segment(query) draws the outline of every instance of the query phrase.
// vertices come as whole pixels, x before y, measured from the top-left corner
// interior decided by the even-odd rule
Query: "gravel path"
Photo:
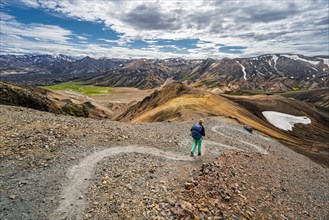
[[[226,134],[223,132],[234,131],[239,132],[246,136],[248,136],[248,139],[250,139],[250,134],[243,130],[234,128],[227,125],[225,126],[214,126],[210,129],[213,131],[225,137],[226,138],[233,140],[237,143],[238,147],[239,145],[242,147],[239,148],[242,150],[247,147],[248,148],[252,148],[258,152],[262,154],[268,154],[267,150],[257,145],[240,139]],[[262,138],[263,140],[267,140],[267,138],[262,136],[263,135],[258,134],[257,136],[253,135],[252,138],[255,139]],[[236,149],[238,148],[231,147],[227,147],[226,145],[226,148],[231,149]],[[214,143],[218,145],[220,143]],[[241,146],[241,142],[243,145]],[[212,143],[214,142],[209,142]]]
[[[193,158],[187,156],[174,154],[174,153],[164,151],[154,148],[150,148],[138,146],[128,146],[126,147],[115,147],[96,152],[92,154],[81,160],[79,164],[71,167],[67,173],[67,176],[69,180],[68,184],[64,188],[62,194],[63,201],[62,199],[59,206],[52,215],[51,213],[50,219],[56,220],[57,219],[81,219],[80,217],[81,211],[85,208],[83,196],[88,189],[89,181],[93,174],[95,165],[106,157],[109,157],[124,153],[134,153],[145,154],[162,157],[172,160],[185,161],[193,161]]]
[[[329,173],[328,169],[291,150],[272,139],[256,131],[251,134],[233,120],[219,117],[209,118],[205,120],[206,132],[202,156],[191,158],[189,154],[192,144],[189,130],[194,122],[169,123],[133,124],[55,115],[24,108],[0,106],[0,178],[0,219],[162,219],[207,218],[245,216],[252,218],[267,218],[328,219],[329,193]],[[220,207],[212,206],[219,202],[211,203],[214,199],[220,202]],[[210,189],[213,183],[217,183],[218,189]],[[226,192],[230,194],[232,199],[228,199]],[[235,199],[234,195],[244,199]],[[233,186],[239,191],[232,191]]]
[[[106,149],[92,154],[81,160],[79,164],[71,167],[67,173],[67,176],[69,180],[68,184],[64,188],[62,194],[62,199],[58,208],[51,214],[50,219],[54,220],[59,219],[80,219],[80,213],[85,207],[83,196],[87,190],[90,181],[89,181],[93,174],[95,165],[106,157],[110,157],[124,153],[133,153],[146,154],[161,157],[172,160],[185,161],[192,161],[195,159],[185,155],[178,155],[175,153],[161,150],[154,148],[150,148],[138,146],[127,146],[125,147],[115,147]],[[222,144],[214,141],[205,141],[204,142],[202,155],[206,153],[206,145],[214,145],[228,149],[241,150],[238,148]],[[244,141],[236,140],[242,143],[253,147],[258,152],[265,154],[267,154],[267,151],[256,145]],[[213,131],[226,137],[232,139],[232,138],[219,131],[218,128],[223,128],[223,126],[215,126],[211,128]],[[235,128],[229,128],[239,132],[244,132]],[[213,154],[210,150],[207,154]],[[226,126],[225,129],[230,127]]]

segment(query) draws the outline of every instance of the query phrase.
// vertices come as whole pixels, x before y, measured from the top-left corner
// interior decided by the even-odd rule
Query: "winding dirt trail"
[[[87,191],[91,176],[93,175],[93,171],[97,163],[106,157],[114,156],[115,155],[125,153],[139,153],[162,157],[172,160],[185,161],[191,161],[195,159],[189,156],[179,155],[176,153],[163,151],[155,148],[150,148],[138,146],[128,146],[126,147],[116,147],[103,150],[92,154],[83,159],[80,163],[72,167],[68,170],[67,177],[69,181],[62,191],[62,199],[58,208],[51,214],[50,218],[51,220],[66,219],[81,219],[80,214],[84,209],[85,205],[83,197],[84,193]]]
[[[245,131],[230,127],[226,126],[214,126],[213,128],[212,126],[212,131],[216,132],[216,133],[221,135],[237,143],[241,146],[241,144],[245,145],[248,148],[253,148],[257,152],[263,154],[268,154],[267,150],[266,150],[260,146],[257,145],[249,142],[236,139],[236,137],[232,137],[227,135],[222,131],[219,129],[232,130],[240,132],[249,136],[249,138],[255,139],[260,138],[264,140],[262,141],[272,142],[272,140],[262,136],[263,135],[255,134],[249,134],[246,132]],[[210,142],[210,143],[225,147],[226,148],[231,149],[240,150],[244,151],[244,149],[240,148],[237,149],[236,147],[228,146],[227,145],[225,146],[222,144]]]
[[[110,148],[96,152],[82,159],[80,163],[70,168],[67,173],[68,183],[63,189],[59,206],[50,216],[50,220],[67,219],[81,219],[81,213],[85,207],[85,202],[83,196],[88,189],[90,178],[93,176],[95,165],[106,157],[109,157],[124,153],[138,153],[156,156],[178,161],[192,161],[196,160],[188,155],[179,155],[174,152],[169,152],[154,148],[130,145],[132,146]],[[245,145],[243,148],[235,147],[209,140],[205,140],[202,154],[204,154],[206,150],[206,145],[214,145],[220,148],[244,151],[255,151],[263,154],[267,154],[267,151],[261,147],[252,143],[246,141],[236,140],[236,138],[230,136],[219,130],[224,126],[214,126],[211,130],[230,140],[234,140],[235,143],[240,143],[235,146]],[[242,130],[225,126],[225,129],[233,129],[239,132],[246,133]],[[190,142],[186,140],[181,144],[185,145]],[[254,137],[259,138],[260,134]],[[264,136],[263,140],[266,140]],[[267,141],[271,141],[269,138]]]

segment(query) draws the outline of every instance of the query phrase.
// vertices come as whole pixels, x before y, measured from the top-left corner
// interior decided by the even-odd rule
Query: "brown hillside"
[[[134,105],[127,111],[116,118],[117,120],[122,121],[130,121],[137,116],[141,114],[157,107],[172,99],[184,94],[202,94],[199,90],[191,88],[186,85],[182,83],[178,83],[174,82],[176,83],[171,83],[167,85],[162,89],[160,90],[156,90],[150,95],[145,98],[140,102]]]
[[[329,108],[329,88],[322,88],[324,89],[309,90],[305,91],[289,92],[281,94],[280,95],[287,97],[293,98],[301,101],[305,101],[313,104],[317,106],[317,107],[321,107],[327,110],[328,112]]]
[[[236,118],[243,123],[251,126],[256,129],[289,145],[297,151],[314,159],[323,163],[327,163],[329,156],[329,148],[327,142],[327,138],[329,135],[329,120],[327,116],[319,112],[309,104],[304,102],[276,95],[268,96],[264,95],[248,96],[219,96],[202,90],[194,89],[180,83],[173,83],[164,87],[163,90],[157,91],[150,95],[116,119],[123,121],[141,122],[180,121],[195,119],[200,117],[219,116],[228,116]],[[308,125],[296,124],[292,132],[278,129],[268,122],[261,112],[266,110],[282,112],[298,116],[306,116],[310,118],[312,123]]]
[[[311,119],[311,124],[305,125],[296,123],[292,131],[283,131],[287,135],[299,140],[302,144],[295,145],[291,146],[298,152],[309,155],[316,160],[328,161],[329,155],[329,146],[328,142],[329,132],[329,120],[328,113],[319,110],[309,103],[289,98],[286,98],[279,95],[272,95],[238,96],[222,95],[237,103],[262,120],[267,121],[266,119],[262,114],[263,111],[275,111],[289,114],[297,116],[306,116]],[[273,130],[279,130],[279,129],[268,123],[267,127]],[[292,144],[287,142],[285,143]]]
[[[224,97],[215,95],[211,93],[189,87],[181,83],[171,83],[159,91],[156,91],[142,101],[133,106],[126,112],[118,117],[117,119],[121,121],[142,122],[178,121],[196,119],[200,117],[219,116],[230,116],[239,119],[242,123],[247,124],[269,135],[277,138],[286,140],[293,143],[300,143],[297,138],[286,136],[285,133],[277,129],[273,130],[268,128],[268,123],[263,120],[242,107],[240,105],[229,100]]]
[[[80,102],[80,101],[70,99],[70,98],[64,95],[44,89],[8,83],[0,81],[0,104],[8,105],[25,107],[34,109],[44,111],[60,114],[66,114],[80,117],[101,118],[106,118],[111,116],[111,112],[105,108],[89,101]]]

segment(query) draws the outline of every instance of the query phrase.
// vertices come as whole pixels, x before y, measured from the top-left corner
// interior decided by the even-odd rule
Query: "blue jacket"
[[[194,125],[193,125],[191,129],[191,134],[194,139],[199,140],[203,137],[201,136],[205,136],[205,130],[203,126],[198,124]]]

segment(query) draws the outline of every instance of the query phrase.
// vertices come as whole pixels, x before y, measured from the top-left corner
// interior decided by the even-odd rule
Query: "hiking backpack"
[[[193,125],[191,129],[191,134],[194,139],[199,140],[202,138],[202,133],[201,135],[202,127],[201,125]]]

